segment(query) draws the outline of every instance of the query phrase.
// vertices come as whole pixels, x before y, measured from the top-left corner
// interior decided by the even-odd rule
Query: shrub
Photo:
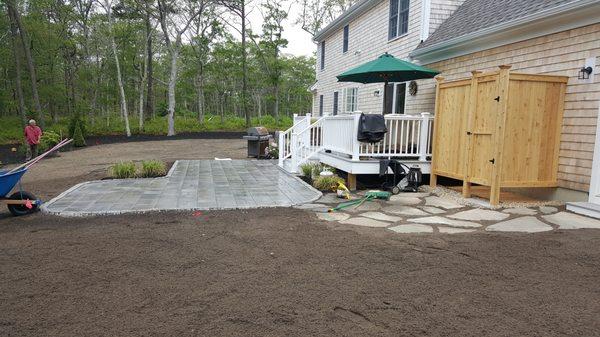
[[[315,179],[320,176],[321,172],[323,171],[324,167],[322,164],[318,163],[316,164],[312,164],[312,175],[313,179]]]
[[[85,122],[81,117],[79,114],[75,114],[69,121],[68,130],[69,138],[75,138],[76,129],[80,127],[83,138],[87,137],[87,128]]]
[[[320,176],[316,177],[313,183],[313,186],[319,190],[324,191],[326,190],[333,191],[337,190],[339,183],[345,183],[344,179],[334,175],[330,176]]]
[[[166,165],[164,162],[157,160],[149,160],[147,161],[142,161],[141,166],[141,171],[139,176],[147,178],[164,176],[166,173]]]
[[[58,144],[61,140],[61,139],[60,135],[55,132],[51,131],[47,131],[42,134],[42,135],[40,139],[39,152],[42,153],[48,150]]]
[[[73,139],[73,146],[78,147],[82,147],[86,146],[86,143],[83,130],[82,123],[77,123],[74,130]]]
[[[110,176],[117,179],[136,178],[136,165],[132,162],[121,162],[115,164],[110,167],[109,172]]]
[[[310,163],[305,163],[299,166],[303,176],[308,177],[312,177],[312,173],[314,164]]]

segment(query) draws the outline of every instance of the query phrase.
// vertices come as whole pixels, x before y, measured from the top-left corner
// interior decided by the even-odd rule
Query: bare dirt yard
[[[537,234],[458,234],[398,235],[384,229],[363,228],[320,222],[312,212],[288,208],[235,211],[177,212],[78,218],[63,218],[39,214],[15,219],[0,209],[0,336],[435,336],[600,336],[600,231],[588,230],[555,231]],[[164,160],[223,157],[245,158],[244,142],[199,140],[149,146],[149,142],[107,145],[77,151],[46,161],[29,173],[27,185],[42,195],[51,196],[101,170],[116,160],[160,158]],[[74,178],[62,171],[67,166]],[[53,182],[50,189],[43,182]]]

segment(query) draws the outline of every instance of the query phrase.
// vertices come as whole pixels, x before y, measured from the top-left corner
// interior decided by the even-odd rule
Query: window
[[[321,44],[320,64],[320,69],[323,70],[325,66],[325,41],[322,41]]]
[[[344,28],[343,33],[343,51],[344,53],[348,51],[349,35],[349,27],[347,24]]]
[[[319,116],[323,116],[323,106],[324,100],[323,95],[320,95],[319,98]]]
[[[358,87],[353,87],[355,88],[347,88],[344,90],[345,100],[345,112],[347,113],[351,113],[357,110],[358,108]]]
[[[408,28],[409,8],[410,0],[390,0],[389,26],[388,37],[390,39],[400,36],[408,32]]]
[[[338,98],[339,94],[336,90],[333,95],[333,115],[337,115],[338,113]]]

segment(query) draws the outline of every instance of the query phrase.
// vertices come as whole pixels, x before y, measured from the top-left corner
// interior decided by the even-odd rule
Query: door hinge
[[[494,100],[498,102],[500,101],[500,96],[497,96]]]
[[[495,158],[491,158],[493,159],[489,160],[490,163],[495,164]]]

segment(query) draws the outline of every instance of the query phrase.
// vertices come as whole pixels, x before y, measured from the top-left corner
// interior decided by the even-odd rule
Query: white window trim
[[[343,89],[343,109],[342,113],[344,113],[348,114],[353,113],[357,111],[359,111],[359,87],[357,86],[355,87],[348,87]],[[354,109],[350,111],[349,109],[348,111],[348,92],[351,90],[355,90],[354,97]],[[337,112],[340,113],[340,111]]]
[[[405,33],[401,33],[401,35],[399,31],[400,29],[400,13],[401,1],[403,0],[398,0],[398,9],[396,23],[396,36],[390,38],[389,35],[389,15],[390,17],[389,9],[389,5],[388,8],[388,42],[391,42],[401,38],[409,34],[410,28],[410,19],[411,9],[410,11],[411,0],[409,0],[408,8],[407,29]],[[422,1],[426,1],[428,0],[424,0]]]

